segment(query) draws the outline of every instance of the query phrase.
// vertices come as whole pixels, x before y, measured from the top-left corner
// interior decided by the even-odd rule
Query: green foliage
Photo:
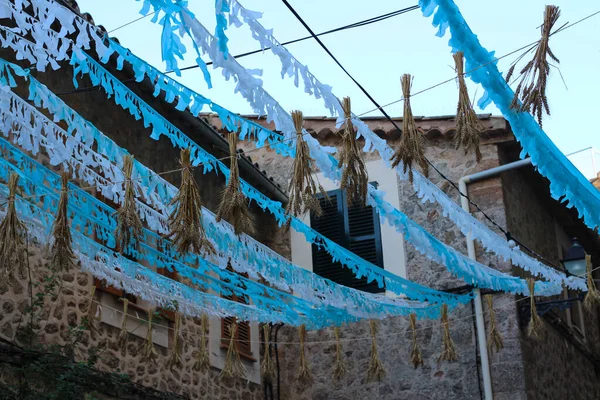
[[[47,344],[40,340],[50,314],[44,314],[48,299],[53,304],[59,299],[61,287],[61,278],[58,271],[51,270],[49,274],[45,276],[38,282],[29,281],[29,304],[24,309],[21,316],[21,323],[17,328],[14,343],[5,342],[15,357],[4,357],[1,362],[6,383],[0,383],[0,398],[10,400],[93,400],[97,398],[93,394],[99,386],[110,387],[118,392],[120,387],[131,383],[129,376],[118,373],[103,373],[93,369],[104,351],[96,346],[87,346],[87,356],[84,361],[75,362],[75,352],[82,344],[88,331],[87,315],[83,317],[78,326],[69,326],[64,336],[65,344]]]

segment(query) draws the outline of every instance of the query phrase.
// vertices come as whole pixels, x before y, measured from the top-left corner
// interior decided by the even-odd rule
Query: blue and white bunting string
[[[488,251],[492,251],[533,274],[554,282],[561,282],[573,289],[583,289],[585,285],[581,280],[566,276],[560,272],[523,253],[518,247],[510,248],[507,242],[461,208],[436,186],[415,170],[413,186],[423,201],[434,201],[441,205],[444,215],[456,223],[465,235],[471,234],[473,238],[480,241]],[[326,106],[332,113],[337,110],[338,115],[342,115],[338,109],[339,105],[329,86],[322,84],[282,46],[274,38],[271,30],[265,29],[257,20],[262,14],[243,8],[237,0],[231,0],[230,24],[241,26],[238,14],[246,22],[262,47],[271,47],[271,51],[280,58],[282,65],[282,76],[294,77],[296,86],[300,75],[303,79],[306,92],[324,98]],[[194,116],[201,111],[205,98],[166,76],[147,64],[113,41],[108,41],[108,47],[104,46],[105,41],[99,37],[94,26],[77,17],[74,24],[78,27],[87,26],[96,44],[96,50],[105,63],[114,50],[119,53],[118,66],[122,66],[124,58],[132,64],[140,81],[145,73],[152,79],[157,90],[154,95],[165,89],[168,100],[178,98],[178,110],[186,104],[185,99],[194,98],[194,104],[189,107]],[[276,149],[280,154],[289,155],[288,147],[280,143],[281,136],[268,131],[254,123],[245,120],[214,103],[210,103],[211,109],[218,114],[227,129],[235,131],[240,127],[242,140],[248,132],[254,132],[258,147],[263,145],[266,140],[277,145]],[[62,38],[49,36],[51,30],[39,28],[25,12],[13,8],[4,12],[11,12],[23,31],[35,31],[37,39],[44,42],[51,49],[58,48]],[[358,129],[358,133],[366,139],[365,151],[375,147],[386,163],[392,153],[385,141],[372,132],[364,122],[356,118],[352,120]],[[63,25],[74,19],[74,14],[50,0],[32,0],[37,14],[46,17],[55,17]],[[43,64],[54,61],[36,48],[36,53],[21,43],[20,53],[25,54],[30,62]],[[229,76],[238,76],[241,72],[235,59],[221,65]],[[270,117],[275,116],[276,127],[278,110],[253,103],[258,113],[266,113]],[[86,29],[79,29],[75,46],[80,47],[90,41]],[[248,99],[254,99],[258,96],[250,89],[242,87],[240,83],[236,89]],[[68,41],[64,40],[60,46],[62,50],[57,56],[62,60],[69,46]],[[257,78],[245,76],[243,81],[262,85]],[[156,11],[167,4],[159,0],[152,1]],[[19,46],[17,38],[11,37],[10,43],[4,43],[14,48]],[[397,171],[400,178],[406,179],[399,167]],[[204,49],[215,59],[216,55],[209,52],[211,45]],[[327,162],[334,162],[329,156]]]
[[[260,253],[257,245],[253,246],[251,237],[242,237],[239,241],[229,226],[224,228],[215,222],[214,214],[203,209],[205,226],[210,239],[221,254],[221,264],[226,265],[227,254],[231,256],[235,270],[249,273],[251,277],[258,278],[256,273],[277,285],[281,279],[290,285],[281,285],[307,300],[319,304],[320,308],[331,307],[347,309],[350,314],[362,317],[367,313],[373,315],[403,315],[413,309],[423,309],[418,303],[372,295],[342,286],[317,276],[299,267],[294,266],[272,251]],[[6,133],[9,126],[18,126],[10,140],[37,154],[41,146],[49,154],[52,166],[61,164],[65,170],[76,171],[78,177],[101,191],[103,185],[110,187],[119,187],[104,180],[95,179],[98,175],[91,169],[97,167],[103,175],[107,169],[107,162],[99,161],[102,157],[90,149],[75,148],[68,143],[75,143],[74,137],[61,129],[32,107],[7,90],[2,90],[0,94],[2,122]],[[75,191],[72,195],[85,215],[91,216],[99,228],[94,230],[109,247],[115,246],[112,234],[115,226],[112,209],[89,194]],[[115,155],[116,144],[105,137],[90,124],[81,123],[81,118],[73,111],[67,118],[64,111],[55,115],[68,122],[70,132],[76,137],[92,137],[98,147],[108,149],[101,154],[112,155],[118,161],[126,151]],[[130,250],[131,254],[139,258],[146,257],[152,265],[172,266],[175,258],[180,258],[167,241],[150,231],[144,230],[144,242],[152,245],[148,254],[138,254]],[[154,182],[156,193],[162,193],[167,205],[177,190],[142,165],[136,162],[133,179]],[[436,300],[445,302],[453,306],[459,301],[463,303],[468,300],[468,296],[458,296],[437,292]],[[27,168],[28,173],[42,181],[59,183],[57,176],[40,175],[45,167]],[[184,261],[189,264],[198,265],[210,270],[205,261],[198,256]],[[211,271],[221,278],[236,282],[235,276],[219,270]],[[19,160],[18,165],[24,165],[26,159],[12,152],[11,159]],[[54,99],[44,102],[58,107],[60,100]],[[147,195],[151,192],[147,186],[140,185],[140,190]],[[421,315],[429,315],[433,308],[416,312]],[[138,201],[140,211],[151,209]],[[162,256],[154,248],[162,248],[167,257]],[[156,213],[157,219],[167,220],[162,214]],[[431,295],[425,298],[431,301],[435,297]],[[34,121],[33,126],[27,121]]]
[[[458,268],[454,268],[455,273],[460,276],[466,277],[468,281],[473,280],[474,274],[473,270],[469,271],[465,271],[465,266],[460,264]],[[404,221],[403,214],[394,212],[394,210],[390,210],[392,212],[388,213],[392,222],[401,223]],[[425,237],[420,237],[421,240],[425,239],[425,243],[429,244],[425,246],[421,246],[420,250],[434,248],[436,247],[431,244],[436,242],[434,238],[430,237],[427,237],[428,233]],[[480,285],[491,284],[489,285],[497,289],[502,290],[497,283],[492,282],[498,280],[502,281],[502,277],[496,279],[491,279],[490,282],[474,282],[473,283]],[[446,259],[438,257],[436,261],[441,260],[442,264],[446,260],[454,261],[458,258],[455,257],[447,258]],[[331,164],[333,162],[331,157],[327,157],[326,162]],[[375,205],[380,207],[380,212],[384,207],[376,202],[375,200]],[[506,285],[512,288],[508,290],[520,290],[514,288],[513,285]],[[464,261],[464,258],[459,256],[457,261]],[[522,289],[524,285],[518,285]],[[188,18],[187,14],[185,18]],[[318,146],[318,143],[315,144]],[[382,205],[385,206],[385,204]]]
[[[130,260],[98,243],[77,231],[72,230],[74,254],[81,262],[82,268],[96,277],[105,280],[112,286],[119,288],[161,307],[172,307],[175,301],[179,311],[187,315],[197,317],[206,314],[221,318],[232,316],[244,321],[261,322],[283,322],[294,325],[303,320],[312,325],[315,330],[319,328],[318,322],[302,316],[290,316],[278,311],[260,309],[253,305],[246,305],[202,292],[163,276],[148,268]],[[16,207],[20,217],[28,226],[28,233],[41,244],[47,244],[54,219],[52,215],[39,207],[17,196]],[[0,200],[5,208],[8,191],[6,185],[0,183]],[[4,214],[6,209],[0,209],[0,213]]]
[[[566,275],[546,265],[522,252],[518,247],[511,248],[507,242],[470,214],[466,212],[428,179],[417,171],[413,171],[414,177],[413,186],[416,192],[423,201],[437,202],[442,208],[443,214],[455,222],[465,235],[470,235],[481,242],[488,251],[492,251],[513,264],[519,266],[537,276],[543,277],[549,281],[560,282],[574,289],[584,289],[582,281]],[[230,23],[236,26],[242,25],[240,18],[248,25],[254,38],[259,42],[262,48],[269,48],[280,60],[282,67],[281,75],[294,78],[294,85],[299,86],[299,76],[303,79],[305,92],[312,95],[317,99],[322,98],[327,109],[334,115],[338,116],[338,129],[343,120],[344,114],[338,99],[333,93],[331,87],[322,83],[282,45],[273,37],[273,31],[265,28],[257,21],[261,14],[244,8],[238,0],[231,0],[231,11],[229,15]],[[365,139],[365,151],[376,149],[383,160],[390,166],[389,161],[394,151],[387,145],[386,141],[378,136],[362,121],[355,116],[352,120],[358,131],[358,135]],[[399,165],[396,169],[399,178],[404,181],[408,181],[408,175],[403,172],[403,166]],[[228,63],[224,63],[222,67],[227,68],[236,61],[232,60]],[[201,33],[206,33],[205,29],[197,29]],[[275,121],[277,128],[282,129]],[[314,152],[319,151],[318,146]],[[320,159],[316,158],[318,165]]]
[[[227,263],[227,259],[221,260],[222,268],[203,260],[197,269],[186,266],[155,248],[170,244],[145,231],[146,238],[154,240],[151,244],[142,243],[142,250],[129,255],[140,261],[145,261],[151,266],[175,271],[202,292],[225,296],[234,295],[251,299],[253,305],[264,310],[285,314],[288,321],[305,321],[315,326],[317,320],[325,326],[353,322],[361,318],[384,318],[390,315],[407,315],[411,312],[417,312],[422,318],[439,306],[418,304],[414,308],[408,302],[398,301],[398,308],[406,308],[399,312],[381,302],[378,310],[371,314],[368,310],[353,310],[354,317],[340,309],[313,304],[284,292],[281,292],[228,271],[224,267]],[[28,157],[0,138],[0,151],[3,157],[0,161],[0,180],[6,183],[11,172],[17,172],[21,178],[19,182],[24,197],[34,204],[41,202],[40,208],[53,215],[58,204],[59,194],[51,188],[59,182],[59,176]],[[71,221],[72,228],[85,235],[93,235],[107,248],[114,247],[115,210],[105,205],[100,207],[98,199],[88,198],[81,199],[82,195],[92,197],[70,185],[68,214]],[[107,218],[104,222],[91,217],[103,212]],[[98,212],[99,207],[103,208]]]
[[[114,97],[115,101],[134,116],[141,117],[147,127],[152,127],[152,139],[159,139],[161,135],[167,136],[176,147],[193,149],[192,158],[194,165],[202,164],[205,170],[211,171],[213,168],[228,176],[230,170],[220,161],[200,147],[181,131],[164,118],[84,52],[75,49],[72,58],[72,63],[77,74],[81,72],[89,76],[93,84],[102,86],[106,92]],[[358,277],[364,277],[369,281],[375,281],[379,286],[397,294],[405,294],[407,284],[415,284],[378,267],[328,239],[294,216],[291,220],[292,228],[303,235],[309,243],[315,244],[326,250],[334,259],[351,270]],[[427,256],[441,263],[457,261],[453,266],[464,272],[468,282],[476,283],[472,278],[473,272],[479,266],[485,270],[493,270],[470,260],[453,249],[439,242],[431,236],[419,235],[418,231],[423,229],[411,221],[413,231],[407,232],[406,237],[415,242],[426,240],[421,248],[436,247],[437,253],[430,252]],[[242,179],[241,188],[246,197],[254,201],[263,209],[272,213],[280,225],[284,225],[288,219],[280,202],[271,200]],[[506,287],[513,290],[527,289],[524,281],[522,285],[507,284]],[[520,279],[505,275],[509,281],[519,282]],[[490,281],[498,290],[502,290],[495,279]],[[389,210],[389,214],[401,212]],[[402,216],[394,215],[394,218],[405,218]]]
[[[438,28],[437,36],[443,37],[449,28],[451,36],[448,43],[452,52],[463,51],[466,62],[466,70],[471,71],[468,75],[475,83],[481,84],[486,91],[477,104],[483,109],[493,102],[509,122],[515,136],[523,148],[521,157],[529,156],[537,170],[550,181],[550,193],[553,198],[563,202],[569,207],[575,207],[583,220],[590,229],[600,228],[600,193],[567,158],[556,146],[537,123],[531,114],[524,112],[518,112],[510,107],[514,93],[497,68],[497,60],[492,52],[487,51],[480,43],[477,37],[470,29],[453,0],[420,0],[419,4],[425,17],[433,16],[433,25]]]
[[[522,279],[505,274],[469,259],[452,248],[439,241],[402,213],[383,200],[382,192],[373,191],[377,194],[370,197],[369,202],[402,233],[407,241],[428,258],[445,266],[456,275],[475,285],[515,293],[528,293],[527,283]],[[191,148],[195,150],[192,158],[206,167],[206,163],[214,163],[216,168],[228,176],[228,170],[226,166],[199,147],[184,134],[154,111],[124,85],[85,53],[75,49],[72,60],[76,73],[82,72],[87,74],[95,85],[101,85],[107,93],[114,93],[115,101],[134,115],[142,114],[146,125],[152,125],[153,132],[151,137],[158,139],[162,133],[167,135],[175,146],[182,148]],[[398,294],[402,291],[406,281],[358,257],[348,250],[327,239],[296,218],[292,218],[291,225],[296,231],[303,234],[308,242],[322,246],[333,258],[352,270],[357,277],[365,277],[370,281],[376,281],[379,286]],[[262,209],[270,211],[282,225],[286,222],[284,211],[279,202],[272,201],[242,180],[242,189],[247,197],[257,202]],[[562,284],[539,282],[541,293],[559,293],[562,289]],[[309,144],[317,142],[313,137]],[[135,104],[141,108],[133,110]]]

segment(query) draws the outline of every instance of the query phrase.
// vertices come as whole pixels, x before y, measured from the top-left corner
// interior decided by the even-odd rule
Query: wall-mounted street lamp
[[[571,247],[569,248],[561,261],[567,276],[575,276],[584,277],[586,273],[586,253],[583,247],[577,238],[573,238]],[[566,299],[536,302],[536,306],[537,314],[541,317],[552,309],[565,310],[572,307],[575,302],[584,300],[584,293],[579,293],[577,296]],[[531,310],[528,302],[522,302],[519,306],[520,318],[522,324],[524,325],[530,320]]]
[[[567,275],[572,275],[582,277],[584,277],[586,270],[586,259],[585,261],[586,254],[584,249],[579,242],[578,238],[573,238],[571,247],[566,253],[563,260],[561,262],[565,268]]]

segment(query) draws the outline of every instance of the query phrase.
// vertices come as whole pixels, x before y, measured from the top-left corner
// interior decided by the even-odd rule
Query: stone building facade
[[[159,356],[156,363],[142,361],[141,350],[146,335],[149,303],[137,298],[137,305],[130,302],[128,317],[128,344],[125,352],[117,346],[123,309],[119,298],[124,295],[104,286],[88,273],[73,271],[60,275],[61,287],[58,295],[47,298],[34,316],[34,330],[39,331],[34,344],[60,348],[69,344],[73,330],[79,330],[91,304],[94,320],[92,329],[84,331],[70,358],[75,364],[88,362],[90,350],[98,354],[94,368],[101,372],[126,374],[133,382],[134,388],[140,385],[145,389],[121,391],[92,386],[88,393],[97,398],[141,399],[202,398],[235,399],[260,399],[263,395],[260,374],[261,355],[259,328],[255,323],[250,327],[251,357],[242,358],[249,375],[244,379],[219,379],[227,350],[223,345],[221,319],[210,319],[209,333],[210,371],[205,373],[192,370],[200,339],[200,320],[182,317],[181,328],[183,340],[183,367],[169,369],[164,366],[173,347],[173,316],[166,311],[154,319],[154,344]],[[149,168],[159,173],[177,169],[180,152],[166,136],[154,141],[150,136],[152,131],[99,90],[75,90],[73,83],[73,69],[65,62],[59,70],[42,72],[32,69],[31,74],[65,101],[69,106]],[[29,262],[31,277],[21,276],[11,285],[0,285],[0,383],[14,385],[13,358],[3,356],[5,349],[24,349],[29,345],[22,335],[32,298],[29,288],[29,281],[34,282],[33,297],[43,290],[37,285],[50,275],[45,247],[29,242]],[[113,63],[108,67],[117,78],[126,82],[131,89],[168,120],[215,157],[220,158],[229,153],[227,141],[203,120],[192,116],[188,111],[182,113],[164,101],[164,93],[154,98],[152,85],[148,80],[141,83],[132,82],[132,70],[117,71]],[[253,204],[251,209],[255,222],[254,239],[280,253],[285,254],[290,245],[272,215]],[[285,192],[268,176],[243,157],[239,159],[240,176],[269,197],[285,202]],[[203,173],[200,168],[195,171],[195,178],[201,188],[203,205],[216,214],[225,182],[223,174]],[[17,59],[11,49],[0,49],[0,58],[27,68],[27,64]],[[23,99],[29,98],[26,81],[17,78],[19,85],[13,90]],[[180,184],[179,172],[162,176],[176,187]],[[58,172],[62,171],[49,166],[47,154],[42,151],[35,159]],[[85,77],[78,77],[80,88],[89,88],[94,85]],[[93,286],[98,286],[92,302],[90,298]],[[11,26],[11,21],[0,20],[1,26]],[[6,394],[0,389],[0,399]],[[16,359],[25,360],[20,354]],[[98,193],[99,200],[106,201]]]
[[[466,305],[452,314],[451,331],[459,352],[459,361],[455,363],[438,363],[437,358],[441,350],[441,329],[438,321],[419,321],[418,327],[425,365],[415,370],[410,362],[411,338],[407,318],[392,318],[381,323],[378,341],[380,356],[388,372],[382,382],[368,383],[366,379],[371,345],[368,322],[342,328],[343,345],[349,368],[349,374],[338,382],[332,379],[335,348],[332,330],[308,333],[308,352],[315,380],[313,385],[307,386],[296,382],[298,345],[281,345],[281,398],[318,399],[381,398],[392,399],[483,399],[481,372],[472,305]],[[504,349],[490,354],[494,399],[595,399],[600,397],[600,386],[597,373],[600,337],[598,312],[584,310],[580,301],[565,310],[553,309],[544,315],[546,338],[540,341],[528,338],[525,333],[528,300],[508,294],[495,293],[493,297],[499,328],[504,340]],[[600,249],[597,235],[586,228],[575,213],[550,198],[547,182],[530,165],[470,184],[468,195],[484,212],[521,242],[553,264],[558,266],[573,237],[578,237],[594,261],[598,259]],[[417,125],[424,131],[426,156],[450,181],[457,183],[461,177],[519,160],[520,148],[504,118],[481,115],[481,120],[486,129],[482,136],[482,160],[478,164],[472,154],[465,155],[455,149],[452,140],[454,129],[453,116],[417,118]],[[422,203],[409,183],[397,181],[400,210],[444,242],[466,254],[466,238],[436,204]],[[407,243],[404,250],[406,276],[411,280],[442,290],[451,290],[465,285],[443,267],[429,261]],[[251,143],[246,143],[255,161],[285,188],[290,178],[291,161],[282,159],[268,148],[253,152]],[[307,117],[303,126],[324,145],[338,147],[342,144],[333,119]],[[400,133],[384,118],[368,118],[369,127],[394,148],[398,146]],[[477,261],[502,271],[525,276],[524,272],[483,249],[476,243]],[[456,202],[460,203],[458,191],[432,169],[428,177]],[[298,332],[283,328],[282,342],[298,342]],[[471,206],[471,213],[498,233],[502,233]],[[379,158],[377,153],[366,155],[367,166]],[[576,293],[566,293],[562,298],[576,298]],[[218,128],[220,122],[213,115],[212,124]],[[557,299],[538,298],[539,302]],[[262,119],[256,121],[272,128]],[[370,176],[370,180],[377,181],[379,176]],[[395,240],[403,242],[398,234]]]
[[[99,349],[97,370],[108,372],[121,371],[152,392],[133,396],[100,389],[93,394],[99,398],[317,399],[381,398],[386,399],[482,399],[481,372],[471,304],[461,307],[451,314],[451,334],[458,348],[459,360],[454,363],[436,362],[442,345],[439,321],[419,321],[417,328],[425,365],[415,370],[410,363],[410,333],[407,318],[391,318],[379,324],[378,345],[380,357],[388,373],[381,382],[366,382],[371,342],[368,322],[342,327],[344,355],[348,364],[348,374],[338,382],[331,378],[335,349],[333,329],[308,332],[307,352],[314,378],[314,384],[304,385],[296,381],[299,353],[297,330],[287,327],[277,328],[278,383],[267,385],[256,376],[261,356],[259,329],[253,326],[254,361],[244,361],[254,375],[252,379],[224,381],[218,378],[225,350],[220,347],[219,321],[211,321],[211,370],[205,374],[192,370],[200,329],[198,321],[184,317],[182,324],[184,343],[183,368],[171,370],[163,367],[173,341],[167,332],[155,343],[160,357],[156,364],[143,362],[139,354],[145,327],[140,323],[140,331],[130,335],[126,353],[114,344],[121,330],[110,316],[110,293],[99,289],[92,307],[100,317],[93,330],[85,332],[73,355],[73,361],[86,361],[90,348]],[[552,311],[545,315],[546,338],[539,342],[525,337],[520,309],[527,301],[508,294],[494,294],[494,303],[500,330],[504,338],[504,349],[490,356],[494,399],[600,399],[600,386],[597,375],[600,334],[597,311],[587,312],[578,304],[565,311]],[[547,182],[529,166],[469,185],[469,195],[487,214],[521,241],[557,265],[572,236],[579,237],[587,251],[599,260],[597,236],[585,228],[575,213],[549,198]],[[150,168],[159,172],[175,169],[179,151],[164,137],[157,141],[150,139],[151,132],[98,90],[73,92],[72,69],[64,64],[60,70],[33,74],[79,113]],[[499,117],[480,116],[487,131],[482,136],[482,162],[476,163],[472,155],[463,156],[452,144],[453,117],[416,118],[424,132],[427,157],[454,183],[464,176],[517,160],[520,150],[506,121]],[[59,296],[45,302],[37,323],[40,343],[64,345],[69,339],[69,332],[80,324],[90,305],[89,293],[95,281],[88,273],[76,271],[62,274],[63,287]],[[155,98],[150,82],[134,83],[127,67],[122,71],[110,70],[166,118],[215,156],[224,157],[228,151],[216,115],[207,115],[199,119],[166,103],[162,94]],[[281,158],[268,148],[256,150],[251,142],[243,142],[239,145],[251,155],[240,159],[241,176],[269,196],[285,203],[292,160]],[[402,211],[444,242],[466,254],[465,238],[455,225],[444,217],[438,205],[422,203],[409,184],[397,181],[398,205]],[[442,290],[453,290],[465,286],[442,266],[433,263],[417,252],[398,235],[396,239],[403,248],[402,273],[411,280]],[[30,298],[26,278],[0,292],[0,341],[22,344],[19,334]],[[277,225],[271,215],[254,206],[257,230],[255,238],[285,257],[294,259],[292,235]],[[201,187],[204,205],[215,212],[224,182],[224,176],[197,172],[195,177]],[[329,118],[306,118],[305,126],[323,145],[340,146],[334,119]],[[381,118],[365,118],[366,122],[393,147],[397,147],[401,133]],[[29,257],[33,281],[40,281],[47,273],[44,249],[31,245]],[[477,246],[477,261],[503,271],[521,274],[518,269]],[[432,170],[429,178],[458,203],[458,192]],[[11,382],[11,368],[2,368],[0,382]],[[10,50],[0,50],[0,57],[19,64]],[[177,173],[164,177],[175,185],[179,184]],[[92,83],[81,77],[80,88],[92,88]],[[366,162],[376,162],[378,154],[367,154]],[[484,223],[489,223],[476,209],[471,212]],[[27,92],[23,88],[18,93],[26,99]],[[144,309],[135,311],[144,320]],[[7,360],[0,356],[0,365]]]

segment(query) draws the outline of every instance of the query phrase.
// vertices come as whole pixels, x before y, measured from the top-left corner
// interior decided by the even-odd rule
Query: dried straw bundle
[[[584,306],[586,310],[591,311],[600,304],[600,293],[597,289],[594,281],[592,271],[593,269],[590,255],[586,255],[586,268],[587,288],[588,290],[585,296],[584,302]]]
[[[350,204],[357,204],[363,206],[366,204],[366,200],[368,183],[368,176],[362,152],[358,145],[352,121],[351,106],[351,102],[349,97],[345,97],[341,104],[344,111],[344,115],[346,122],[344,130],[342,134],[342,147],[340,151],[340,165],[343,170],[340,186],[341,190],[346,190],[348,202]]]
[[[62,270],[67,271],[76,264],[76,258],[72,246],[72,239],[67,212],[68,208],[68,174],[63,172],[61,176],[62,187],[56,215],[52,230],[52,235],[54,239],[51,249],[50,259],[51,263],[50,265],[53,270],[58,271]]]
[[[272,382],[275,376],[275,369],[273,361],[271,354],[270,337],[270,330],[271,328],[269,324],[263,324],[264,355],[263,360],[261,366],[261,372],[264,380],[268,382]]]
[[[148,321],[147,334],[144,342],[142,346],[142,353],[141,357],[142,361],[147,362],[145,361],[157,362],[158,354],[154,346],[153,339],[153,329],[152,324],[154,313],[154,309],[149,309],[147,313],[148,313]]]
[[[116,240],[121,252],[125,253],[131,244],[133,244],[133,248],[136,252],[140,252],[140,239],[143,230],[143,226],[137,208],[135,200],[135,190],[132,178],[134,159],[132,155],[127,155],[123,157],[123,171],[125,179],[124,185],[125,187],[124,199],[122,204],[116,213],[117,225],[115,232]]]
[[[96,286],[92,285],[90,289],[89,298],[90,300],[85,314],[82,319],[81,324],[85,329],[90,330],[95,330],[94,319],[100,320],[100,310],[99,305],[97,306],[96,315],[97,316],[93,315],[93,305],[95,301]]]
[[[233,323],[229,325],[230,331],[230,339],[227,352],[226,357],[225,363],[220,375],[221,379],[225,378],[229,378],[231,379],[237,377],[242,378],[246,375],[246,370],[240,358],[236,342],[237,323]]]
[[[192,368],[196,371],[201,371],[205,372],[209,370],[210,366],[210,360],[208,350],[208,343],[207,338],[209,331],[209,323],[208,316],[204,313],[201,318],[201,332],[200,345],[197,352],[195,362]]]
[[[450,334],[450,330],[448,316],[448,308],[447,304],[442,304],[442,310],[441,321],[443,329],[443,350],[438,358],[438,362],[444,361],[448,361],[452,362],[458,360],[458,355],[457,355],[455,346]]]
[[[336,339],[336,356],[333,374],[333,378],[337,380],[341,379],[342,377],[346,375],[348,371],[342,352],[342,347],[340,339],[340,328],[335,326],[334,330],[334,334]]]
[[[182,149],[180,155],[180,165],[182,169],[181,176],[181,185],[177,194],[170,203],[176,206],[169,217],[169,232],[168,237],[172,239],[179,253],[185,254],[191,251],[199,254],[202,250],[207,254],[214,254],[215,250],[213,246],[208,240],[202,222],[202,208],[200,192],[199,188],[194,178],[191,160],[191,149]]]
[[[18,217],[15,205],[15,199],[19,177],[16,173],[12,173],[9,178],[8,186],[9,190],[8,203],[5,217],[0,223],[0,278],[3,282],[8,280],[12,280],[14,268],[16,265],[20,271],[25,267],[25,257],[27,257],[27,250],[25,241],[27,230],[25,225]]]
[[[123,315],[121,325],[121,330],[117,341],[117,345],[121,350],[126,352],[127,343],[128,337],[127,323],[128,309],[129,300],[126,298],[122,298],[123,304]]]
[[[304,324],[299,327],[300,349],[300,363],[296,379],[300,382],[304,384],[309,384],[313,382],[313,378],[311,370],[306,358],[306,351],[305,347],[306,335],[306,329]]]
[[[315,182],[312,169],[314,161],[310,156],[309,148],[303,137],[303,115],[301,111],[292,111],[292,117],[296,131],[296,154],[293,163],[292,177],[290,181],[289,200],[286,209],[286,214],[296,216],[304,215],[307,211],[311,211],[317,216],[323,215],[319,200],[316,198],[317,192],[317,185]],[[319,185],[318,189],[323,193],[325,192]]]
[[[416,125],[412,112],[410,102],[410,93],[412,82],[412,78],[410,74],[404,74],[401,79],[404,102],[403,129],[399,148],[394,154],[391,159],[393,169],[402,162],[404,173],[409,172],[409,178],[412,183],[413,175],[412,170],[413,162],[417,162],[423,171],[424,175],[428,176],[428,165],[424,155],[423,148],[422,137]]]
[[[481,160],[482,156],[479,146],[480,140],[480,133],[484,130],[482,125],[478,119],[470,101],[464,75],[464,60],[463,53],[459,51],[453,55],[458,78],[459,94],[456,119],[456,133],[454,138],[456,149],[463,145],[465,155],[470,151],[474,151],[477,163]]]
[[[239,235],[244,232],[251,233],[254,231],[253,222],[253,218],[248,206],[248,201],[244,195],[240,190],[240,182],[237,155],[237,145],[238,137],[235,132],[231,132],[228,137],[230,156],[230,173],[228,183],[223,192],[216,219],[218,221],[225,219],[233,225],[235,234]]]
[[[529,112],[536,117],[541,127],[542,125],[542,113],[550,115],[550,111],[546,95],[546,87],[547,79],[550,73],[550,64],[548,61],[548,57],[557,63],[560,63],[559,59],[555,56],[549,47],[549,39],[553,27],[560,16],[560,9],[556,6],[546,5],[544,16],[544,21],[541,27],[542,37],[534,47],[526,53],[534,51],[534,56],[519,73],[520,79],[511,104],[511,108],[521,111]],[[516,61],[511,67],[507,73],[506,80],[509,81],[513,74],[516,65]],[[523,57],[522,55],[517,61]]]
[[[415,369],[420,366],[424,365],[424,361],[423,361],[421,352],[417,341],[416,320],[416,314],[412,313],[410,315],[410,327],[412,334],[412,344],[411,357],[411,361]]]
[[[176,368],[180,368],[183,366],[182,355],[183,338],[181,336],[181,314],[177,312],[175,315],[175,321],[174,340],[172,349],[171,354],[166,363],[166,368],[171,369]]]
[[[488,336],[488,349],[493,353],[495,347],[495,351],[498,352],[503,348],[503,339],[498,329],[497,324],[495,311],[493,307],[493,295],[486,295],[485,298],[488,308],[490,322],[490,326]]]
[[[377,342],[376,336],[377,332],[377,321],[371,319],[370,323],[370,327],[372,340],[371,351],[371,356],[367,373],[367,382],[380,381],[382,380],[386,373],[385,369],[378,355]]]
[[[532,338],[539,339],[543,337],[544,326],[542,321],[537,312],[535,301],[535,282],[534,278],[527,278],[528,287],[530,292],[530,306],[531,318],[527,328],[527,335]]]

